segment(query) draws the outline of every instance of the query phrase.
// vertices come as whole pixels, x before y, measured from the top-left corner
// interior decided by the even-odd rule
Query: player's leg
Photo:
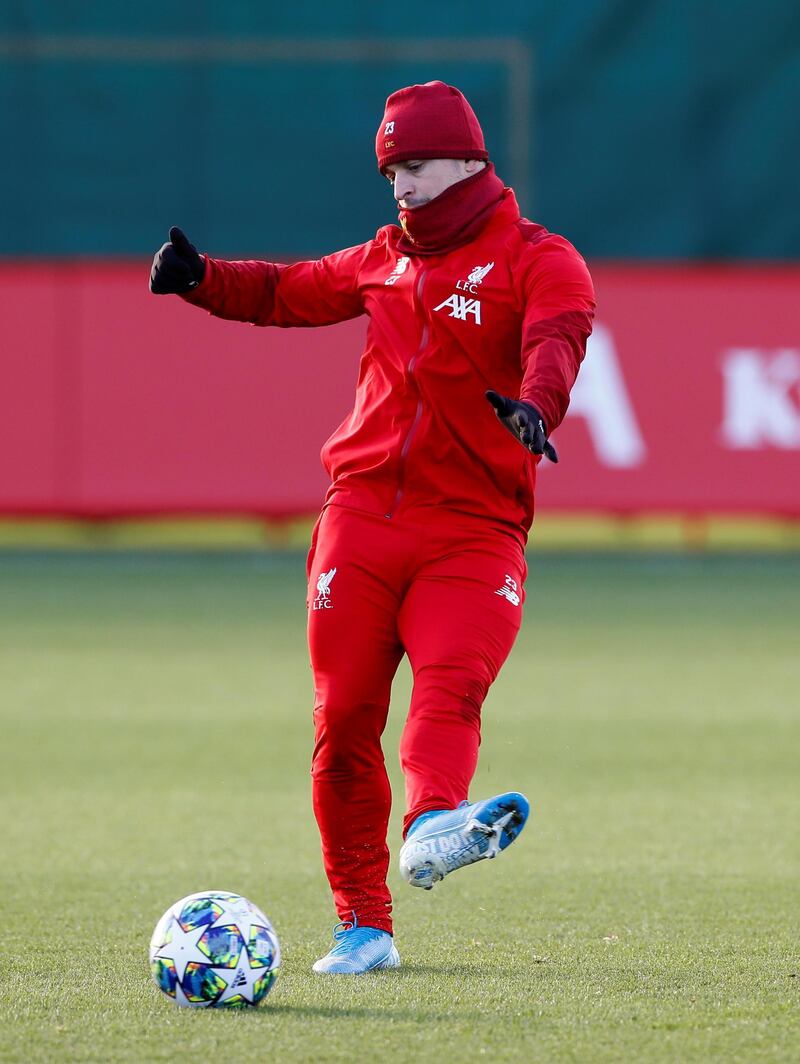
[[[322,517],[309,558],[308,638],[315,690],[315,744],[312,763],[313,806],[321,835],[324,864],[340,919],[391,932],[391,898],[386,882],[389,857],[386,838],[391,798],[380,740],[387,714],[392,680],[403,652],[395,629],[399,595],[392,587],[396,566],[392,536],[371,517],[330,506]]]
[[[401,744],[401,764],[405,775],[407,803],[404,832],[422,827],[421,816],[432,811],[452,810],[467,801],[469,786],[477,766],[483,701],[515,641],[521,622],[526,570],[522,545],[509,535],[475,532],[455,544],[450,531],[446,547],[431,536],[431,561],[420,567],[407,594],[400,613],[399,630],[411,662],[414,684],[410,709]],[[491,856],[515,839],[527,816],[527,801],[514,791],[441,822],[451,843],[469,821],[486,826],[464,837],[476,856]],[[426,829],[429,834],[436,826],[432,819]]]

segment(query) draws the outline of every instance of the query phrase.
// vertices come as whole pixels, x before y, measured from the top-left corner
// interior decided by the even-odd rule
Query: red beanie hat
[[[421,85],[414,85],[398,90],[388,97],[383,118],[376,137],[376,151],[379,169],[383,171],[388,165],[411,159],[451,158],[488,160],[482,130],[474,112],[464,96],[459,90],[440,81],[434,81]]]

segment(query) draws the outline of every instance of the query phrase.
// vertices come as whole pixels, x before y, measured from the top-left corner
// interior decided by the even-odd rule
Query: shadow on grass
[[[454,1010],[424,1011],[417,1006],[395,1008],[395,1002],[378,1006],[360,1005],[350,1002],[339,1005],[319,1005],[286,1003],[271,998],[263,1007],[255,1009],[236,1010],[236,1015],[266,1020],[271,1015],[276,1016],[319,1018],[350,1018],[385,1022],[389,1015],[394,1020],[405,1020],[423,1023],[453,1021]],[[442,964],[405,964],[397,971],[368,973],[367,975],[338,977],[335,982],[340,987],[352,980],[361,993],[369,993],[370,984],[375,987],[411,983],[417,992],[426,978],[436,977],[455,978],[484,984],[487,970],[478,966]],[[524,974],[519,967],[491,967],[491,975],[518,979]]]
[[[377,1007],[362,1007],[350,1005],[336,1006],[322,1006],[269,1003],[262,1008],[250,1009],[237,1014],[268,1019],[270,1014],[275,1015],[339,1019],[347,1017],[352,1019],[375,1020],[385,1023],[389,1016],[393,1021],[406,1020],[418,1023],[443,1022],[448,1019],[452,1020],[454,1015],[437,1012],[424,1012],[417,1008],[398,1009],[391,1006]]]
[[[394,979],[408,979],[420,976],[436,976],[451,977],[455,976],[466,979],[472,977],[485,983],[487,975],[495,976],[520,978],[527,971],[522,966],[512,967],[501,967],[494,965],[482,965],[477,963],[473,965],[442,963],[408,963],[404,962],[402,968],[391,974]]]

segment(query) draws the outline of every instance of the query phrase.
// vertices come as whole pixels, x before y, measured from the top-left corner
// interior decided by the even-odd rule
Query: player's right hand
[[[150,291],[155,294],[174,294],[186,292],[198,286],[204,277],[205,269],[205,261],[180,228],[173,226],[169,232],[170,240],[161,247],[154,257],[150,275]]]

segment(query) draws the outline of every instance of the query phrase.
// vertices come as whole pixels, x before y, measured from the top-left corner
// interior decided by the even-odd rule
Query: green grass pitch
[[[524,632],[485,706],[482,758],[472,797],[519,788],[533,800],[533,816],[521,840],[497,860],[458,872],[430,893],[408,889],[391,867],[401,971],[327,980],[311,975],[311,962],[328,948],[332,913],[310,806],[311,681],[304,641],[305,603],[300,555],[0,555],[0,912],[0,1059],[4,1061],[354,1061],[444,1058],[453,1061],[795,1061],[800,1053],[798,925],[800,906],[800,557],[569,557],[532,554]],[[283,941],[284,965],[264,1008],[243,1013],[178,1010],[150,982],[146,952],[152,927],[169,903],[203,887],[238,890],[266,909]],[[409,688],[406,669],[399,675],[385,748],[396,795],[392,845],[396,857],[402,792],[395,749]]]

